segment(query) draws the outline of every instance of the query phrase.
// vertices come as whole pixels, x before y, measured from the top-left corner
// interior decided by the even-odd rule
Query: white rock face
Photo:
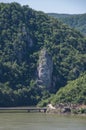
[[[52,104],[48,104],[47,107],[52,110],[55,110],[56,109]]]
[[[47,53],[46,49],[42,49],[39,56],[38,72],[38,84],[41,88],[41,85],[43,88],[43,86],[48,89],[51,87],[52,78],[53,64],[51,56]]]

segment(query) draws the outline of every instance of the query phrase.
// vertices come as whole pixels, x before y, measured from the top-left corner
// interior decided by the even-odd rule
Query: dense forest
[[[79,86],[83,91],[81,96],[84,97],[86,94],[84,90],[86,90],[86,84],[85,86],[86,77],[85,70],[86,72],[86,38],[78,31],[69,27],[55,18],[52,18],[46,14],[42,12],[38,12],[28,7],[30,6],[22,6],[15,2],[10,4],[0,3],[0,106],[22,106],[37,105],[41,100],[45,100],[47,98],[52,97],[52,95],[56,93],[56,96],[54,102],[58,101],[59,92],[61,97],[65,90],[64,96],[64,101],[67,100],[67,95],[69,91],[66,91],[66,84],[72,93],[76,92],[71,90],[75,87],[76,90],[77,85],[72,86],[73,82],[79,84]],[[48,77],[45,84],[45,78],[47,77],[49,69],[53,69],[49,74],[51,74],[50,80],[48,87],[46,85]],[[46,72],[46,73],[41,74],[43,70],[39,71],[42,64]],[[82,75],[80,85],[78,78]],[[86,105],[86,98],[83,98],[83,101]],[[49,67],[49,62],[53,64]],[[79,102],[79,98],[77,101],[75,98],[76,103]],[[84,81],[82,79],[85,77]],[[41,77],[40,79],[40,75],[42,75]],[[72,100],[69,101],[72,102]]]
[[[64,23],[68,25],[73,28],[75,28],[80,31],[86,36],[86,13],[84,14],[71,15],[67,14],[61,14],[49,13],[48,15],[58,19]]]

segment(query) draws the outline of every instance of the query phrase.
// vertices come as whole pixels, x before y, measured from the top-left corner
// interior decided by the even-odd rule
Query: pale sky
[[[46,13],[60,13],[75,14],[79,14],[86,13],[86,0],[0,0],[0,2],[4,2],[5,3],[10,2],[8,3],[13,2],[14,2],[14,1],[19,3],[23,5],[28,5],[32,8],[39,11],[40,9],[40,11],[44,11]]]

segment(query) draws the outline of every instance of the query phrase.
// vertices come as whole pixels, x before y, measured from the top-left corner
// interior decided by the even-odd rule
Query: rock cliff
[[[39,86],[40,87],[44,88],[44,87],[49,90],[51,88],[52,78],[53,64],[51,56],[50,56],[46,50],[47,49],[42,49],[39,56],[38,69],[38,81],[37,82]]]

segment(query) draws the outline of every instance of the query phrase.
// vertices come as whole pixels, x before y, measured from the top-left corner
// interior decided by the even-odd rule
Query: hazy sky
[[[14,2],[14,1],[19,3],[23,5],[27,5],[27,4],[32,8],[36,10],[38,10],[46,12],[61,13],[77,14],[86,13],[86,0],[0,0],[0,2],[5,2],[5,3],[7,2],[11,3],[9,2]]]

